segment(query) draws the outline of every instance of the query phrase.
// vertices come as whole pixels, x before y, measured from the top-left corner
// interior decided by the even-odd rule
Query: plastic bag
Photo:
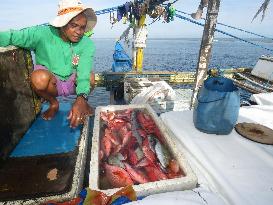
[[[131,104],[139,104],[155,102],[159,100],[174,100],[175,96],[176,96],[175,92],[172,88],[172,87],[168,85],[165,81],[160,81],[158,82],[152,86],[151,86],[144,90],[133,98],[131,102]]]
[[[193,119],[195,127],[199,130],[206,133],[222,135],[229,134],[232,130],[236,123],[238,116],[240,105],[240,96],[238,88],[233,84],[232,80],[222,77],[210,77],[205,81],[203,86],[198,94],[198,99],[193,114]]]

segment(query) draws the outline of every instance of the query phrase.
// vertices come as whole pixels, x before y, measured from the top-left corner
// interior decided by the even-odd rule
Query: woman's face
[[[61,28],[61,38],[65,41],[69,41],[75,43],[79,41],[83,36],[84,35],[87,22],[87,21],[86,17],[84,13],[81,13],[75,17],[73,19],[72,18],[68,24]]]

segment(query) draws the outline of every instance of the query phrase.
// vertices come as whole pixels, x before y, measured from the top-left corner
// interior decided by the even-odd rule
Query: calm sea
[[[143,70],[154,70],[161,71],[165,70],[170,71],[195,71],[196,68],[201,39],[181,38],[183,39],[147,39],[147,46],[144,51],[144,57]],[[267,55],[271,54],[267,50],[233,39],[216,39],[213,44],[212,52],[212,56],[210,61],[209,68],[218,68],[222,69],[243,67],[250,68],[254,66],[261,55]],[[113,55],[115,43],[115,39],[94,39],[96,50],[94,62],[94,66],[95,72],[111,71],[111,67],[113,60]],[[105,100],[99,101],[94,101],[95,104],[101,105],[105,105],[109,104],[109,93],[103,88],[97,88],[92,95]],[[252,39],[252,41],[265,47],[273,49],[273,41],[263,41],[260,39]],[[251,94],[241,89],[241,100],[247,100]],[[123,43],[123,45],[128,54],[131,55],[131,47]]]
[[[143,66],[144,70],[157,70],[180,71],[194,71],[196,68],[201,39],[181,38],[183,39],[147,39],[147,46],[144,50],[144,61]],[[209,68],[214,68],[216,67],[222,69],[230,68],[247,67],[252,68],[255,64],[260,56],[271,54],[267,50],[233,39],[216,39],[213,44],[212,52],[212,56],[210,61]],[[114,51],[115,39],[94,39],[96,46],[96,51],[94,65],[95,72],[110,71],[113,59],[112,55]],[[252,41],[265,47],[273,49],[273,41],[262,41],[258,39],[253,39]],[[126,44],[123,44],[128,54],[131,55],[131,46],[129,49]]]

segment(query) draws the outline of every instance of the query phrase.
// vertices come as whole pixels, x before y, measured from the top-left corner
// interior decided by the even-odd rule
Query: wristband
[[[88,95],[84,93],[81,93],[77,95],[77,97],[81,97],[85,99],[84,100],[88,101]]]

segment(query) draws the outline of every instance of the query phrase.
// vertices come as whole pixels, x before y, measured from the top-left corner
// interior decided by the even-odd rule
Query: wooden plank
[[[195,105],[199,89],[203,84],[205,78],[207,74],[208,67],[211,54],[212,45],[214,34],[215,29],[220,5],[220,0],[211,0],[209,1],[208,2],[208,6],[206,20],[203,32],[202,40],[199,52],[199,56],[198,61],[196,72],[195,83],[194,90],[191,101],[191,107],[192,109]]]
[[[139,78],[143,77],[148,78],[159,78],[168,82],[168,83],[175,84],[193,84],[195,80],[195,72],[189,71],[180,72],[160,71],[143,71],[141,74],[136,72],[107,72],[99,73],[95,74],[95,84],[100,87],[109,86],[109,84],[112,84],[120,81],[120,82],[124,80],[124,78]],[[225,76],[230,78],[237,77],[233,74],[235,73],[241,73],[251,70],[248,68],[228,68],[222,70]]]

